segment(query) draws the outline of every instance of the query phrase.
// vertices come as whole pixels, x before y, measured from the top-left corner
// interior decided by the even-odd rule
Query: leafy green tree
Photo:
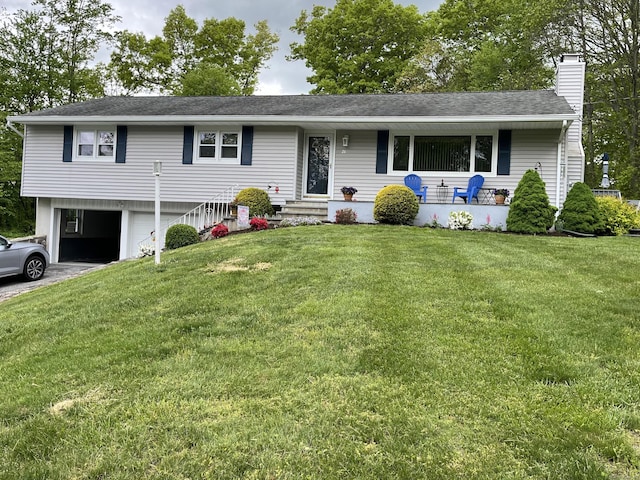
[[[601,176],[591,171],[594,167],[594,157],[597,153],[607,151],[610,155],[610,175],[616,186],[629,198],[640,198],[640,7],[637,0],[594,0],[590,2],[580,2],[583,19],[579,35],[588,67],[585,112],[587,171],[592,186],[597,186]]]
[[[314,72],[307,80],[316,86],[310,93],[327,93],[331,94],[395,92],[397,79],[411,58],[416,54],[425,34],[425,19],[414,6],[403,7],[390,0],[338,0],[332,9],[315,5],[310,14],[306,11],[302,11],[292,30],[305,38],[303,43],[292,43],[290,60],[302,60]]]
[[[100,76],[97,70],[90,66],[98,49],[110,36],[105,30],[119,19],[113,15],[111,6],[98,0],[91,2],[79,0],[35,0],[31,10],[21,9],[10,15],[5,15],[0,24],[0,125],[0,222],[0,228],[27,231],[34,223],[33,199],[20,197],[22,141],[19,135],[4,126],[7,115],[18,114],[102,95],[103,89]]]
[[[143,91],[156,91],[178,95],[219,95],[240,94],[249,95],[254,92],[259,74],[275,51],[279,36],[270,32],[266,20],[255,24],[256,34],[246,34],[244,21],[232,18],[222,20],[206,19],[200,28],[195,20],[189,17],[182,6],[177,6],[166,18],[162,36],[148,39],[142,34],[124,31],[117,34],[116,49],[112,52],[109,69],[120,83],[126,93],[135,93]]]
[[[568,0],[550,0],[543,2],[528,0],[445,0],[436,12],[428,14],[426,39],[421,49],[402,73],[399,87],[407,87],[412,91],[446,91],[524,89],[547,88],[552,83],[554,60],[562,53],[567,51],[567,37],[557,34],[569,30],[573,16],[567,16]]]
[[[101,80],[89,65],[94,59],[100,47],[113,38],[107,30],[120,20],[113,12],[113,7],[108,3],[98,0],[89,2],[82,0],[34,0],[34,6],[39,7],[39,14],[43,22],[52,34],[50,55],[60,64],[61,68],[56,84],[56,88],[61,88],[65,95],[65,102],[73,102],[103,95]]]

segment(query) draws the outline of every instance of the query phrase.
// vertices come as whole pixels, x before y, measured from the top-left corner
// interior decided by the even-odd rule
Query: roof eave
[[[20,115],[7,117],[10,122],[28,125],[102,124],[153,125],[213,124],[220,123],[235,125],[265,125],[284,126],[312,124],[355,124],[379,124],[384,125],[392,123],[400,126],[404,124],[457,124],[502,123],[506,122],[517,123],[542,123],[567,121],[572,122],[580,117],[576,114],[547,114],[545,115],[498,115],[468,116],[338,116],[256,115],[157,115],[139,116],[135,115],[95,116],[60,116]]]

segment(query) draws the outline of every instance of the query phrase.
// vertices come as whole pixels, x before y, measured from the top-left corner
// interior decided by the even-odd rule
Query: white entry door
[[[306,196],[328,197],[331,188],[334,151],[333,144],[334,134],[310,134],[306,136],[305,173],[305,187],[304,192]]]

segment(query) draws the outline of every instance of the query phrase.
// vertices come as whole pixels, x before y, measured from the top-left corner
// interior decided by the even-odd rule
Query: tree
[[[275,50],[279,37],[271,33],[265,20],[255,24],[256,34],[245,35],[245,22],[232,17],[223,20],[206,19],[200,28],[195,20],[187,16],[184,7],[178,5],[166,18],[162,36],[148,39],[143,35],[124,31],[117,34],[117,43],[108,68],[121,84],[126,93],[135,93],[143,91],[156,91],[178,95],[207,95],[252,94],[257,83],[258,75]]]
[[[290,60],[302,60],[314,72],[307,80],[316,86],[310,93],[328,93],[333,94],[390,92],[395,91],[397,78],[408,62],[417,52],[425,32],[425,19],[414,6],[406,7],[394,4],[392,0],[338,0],[333,9],[315,5],[310,14],[303,10],[291,29],[304,37],[304,43],[292,43]]]
[[[109,4],[98,0],[89,2],[82,0],[34,0],[34,6],[41,8],[39,14],[52,33],[51,44],[53,48],[51,53],[61,65],[57,86],[63,88],[67,102],[73,102],[103,95],[101,81],[89,65],[102,45],[110,40],[111,36],[107,29],[115,24],[120,19],[113,14],[113,7]]]
[[[18,114],[102,95],[103,90],[100,75],[90,65],[98,49],[110,36],[105,30],[117,20],[110,5],[97,0],[89,3],[81,0],[35,0],[33,10],[19,10],[11,15],[5,14],[0,25],[0,124],[0,180],[0,226],[4,229],[28,230],[33,224],[33,200],[20,197],[22,140],[16,133],[4,127],[6,117],[11,114]]]
[[[554,61],[565,49],[566,38],[556,32],[565,32],[573,17],[566,15],[568,0],[550,0],[543,2],[528,0],[445,0],[437,11],[428,15],[426,40],[418,54],[400,76],[398,87],[418,91],[504,90],[546,88],[552,83]]]
[[[585,122],[588,129],[587,157],[588,165],[593,166],[595,152],[608,152],[610,156],[610,176],[621,191],[628,197],[640,197],[640,53],[640,6],[636,0],[595,0],[590,2],[581,2],[584,18],[580,34],[588,67],[588,84],[597,87],[587,89],[585,114],[589,122]],[[600,179],[595,173],[590,179],[594,187]]]

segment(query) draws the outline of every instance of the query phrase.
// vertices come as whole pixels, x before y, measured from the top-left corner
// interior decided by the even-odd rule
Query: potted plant
[[[347,201],[351,201],[354,194],[357,193],[357,189],[354,187],[343,186],[341,189],[342,194],[343,192],[344,200]]]
[[[509,196],[510,193],[508,189],[504,188],[499,188],[494,190],[493,195],[494,193],[495,203],[498,205],[502,205],[505,203],[505,199]]]

